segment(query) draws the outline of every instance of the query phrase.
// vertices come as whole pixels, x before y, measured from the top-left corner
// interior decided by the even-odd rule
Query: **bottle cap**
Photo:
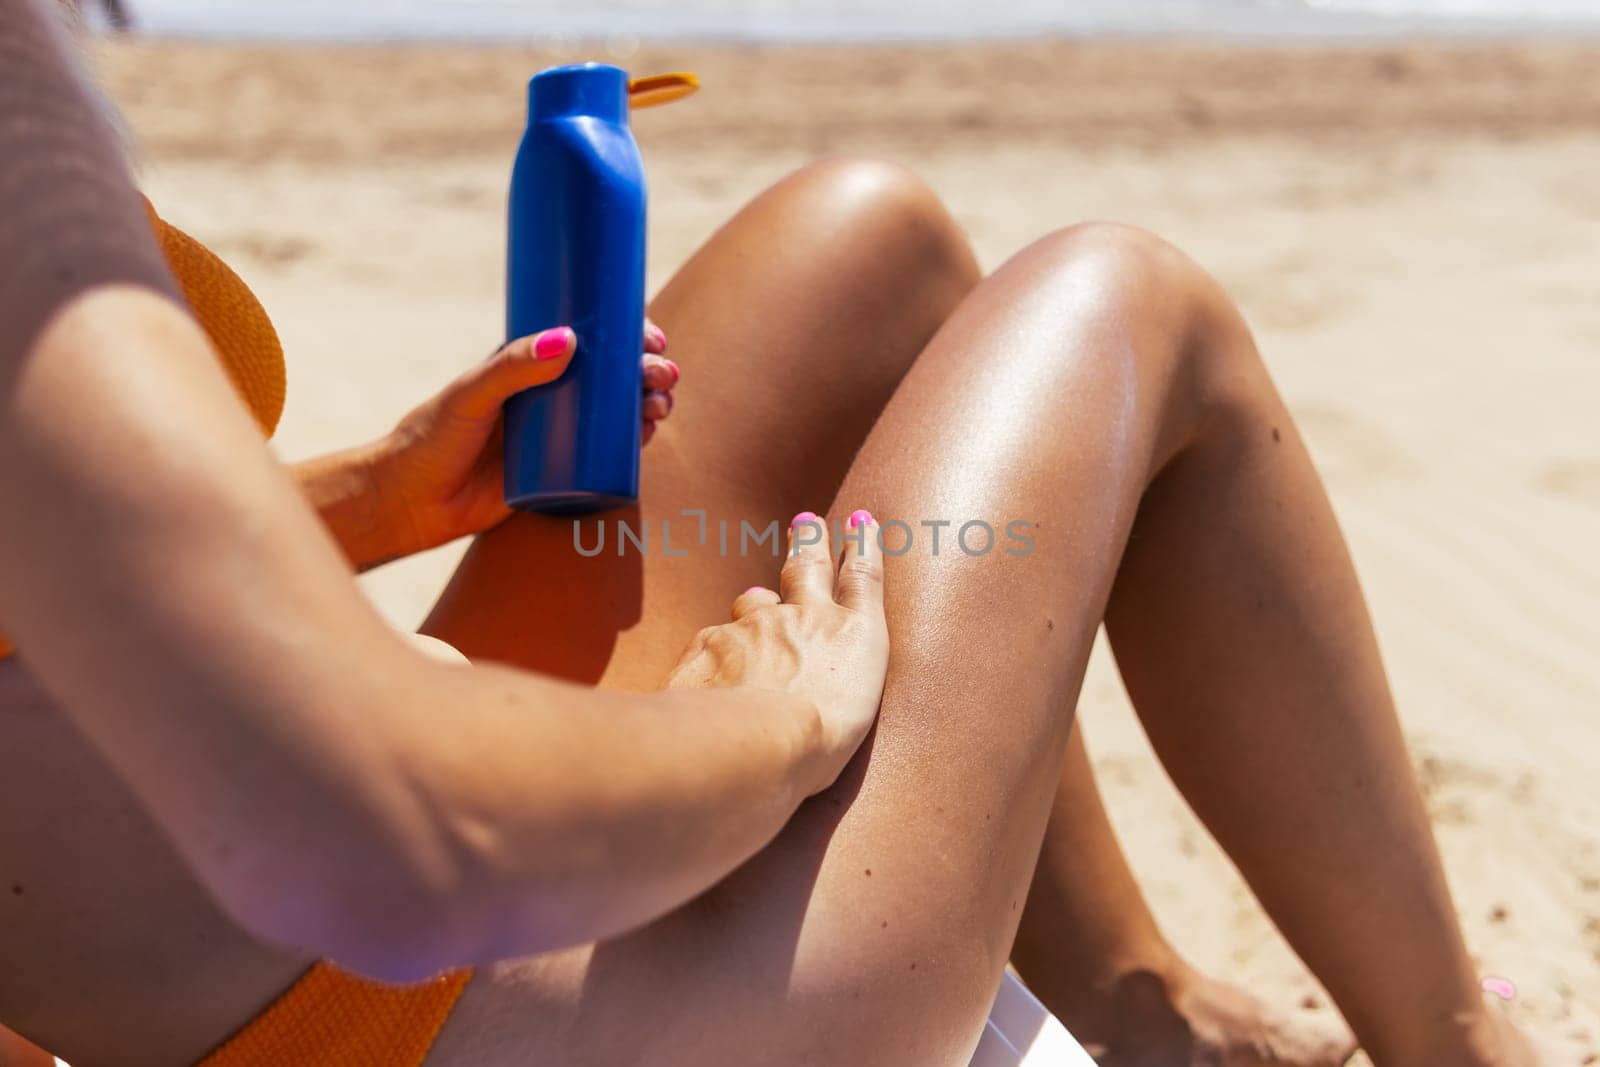
[[[529,82],[530,115],[536,119],[551,118],[567,115],[590,115],[615,122],[625,122],[627,113],[627,75],[619,68],[604,64],[585,63],[555,67],[539,72]]]

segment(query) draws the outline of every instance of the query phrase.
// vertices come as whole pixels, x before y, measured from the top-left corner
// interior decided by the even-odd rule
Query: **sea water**
[[[155,34],[336,39],[459,39],[557,41],[565,39],[689,38],[758,41],[915,41],[1052,36],[1161,36],[1306,39],[1432,36],[1555,36],[1600,34],[1600,0],[1000,0],[664,0],[339,0],[129,0],[141,29]]]

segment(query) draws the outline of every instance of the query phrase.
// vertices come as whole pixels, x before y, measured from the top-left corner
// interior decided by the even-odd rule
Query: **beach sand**
[[[814,50],[666,47],[617,58],[637,71],[697,69],[707,85],[698,99],[637,118],[652,183],[651,274],[656,285],[737,205],[789,169],[820,155],[867,152],[911,164],[947,199],[989,268],[1045,230],[1092,217],[1134,222],[1166,234],[1214,271],[1241,302],[1327,480],[1362,574],[1472,948],[1484,972],[1515,983],[1513,1012],[1570,1047],[1575,1064],[1600,1059],[1600,696],[1600,188],[1600,49],[1550,45],[1248,50],[1178,45],[1022,45]],[[528,72],[578,53],[455,46],[356,48],[133,43],[99,46],[101,68],[136,132],[147,190],[166,216],[212,244],[254,285],[274,315],[288,347],[291,396],[277,447],[290,459],[373,435],[500,339],[503,195]],[[1161,919],[1175,941],[1205,968],[1292,1004],[1312,988],[1223,857],[1162,776],[1101,649],[1080,708],[1115,819]],[[459,545],[380,570],[363,584],[396,623],[415,625],[461,549]],[[695,419],[694,383],[686,383],[675,419]]]

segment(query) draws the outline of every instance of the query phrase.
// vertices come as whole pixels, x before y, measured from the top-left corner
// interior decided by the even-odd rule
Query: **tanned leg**
[[[1234,342],[1247,353],[1215,378],[1216,405],[1201,446],[1176,457],[1146,492],[1111,598],[1105,625],[1125,683],[1147,733],[1175,784],[1234,861],[1274,921],[1334,998],[1377,1064],[1436,1065],[1532,1061],[1531,1049],[1485,1003],[1465,948],[1355,571],[1300,436],[1240,328]]]
[[[483,1057],[559,1049],[569,1062],[959,1062],[970,1048],[1012,941],[1057,784],[1092,635],[1106,616],[1140,710],[1210,687],[1206,703],[1232,702],[1228,714],[1152,714],[1163,751],[1185,744],[1212,756],[1210,785],[1194,760],[1174,764],[1265,903],[1368,1040],[1390,1062],[1489,1062],[1494,1051],[1385,691],[1358,589],[1318,480],[1235,312],[1200,270],[1156,240],[1110,226],[1056,234],[1021,254],[965,300],[898,387],[850,470],[833,511],[866,505],[882,519],[1021,521],[1033,552],[976,556],[920,545],[889,564],[889,612],[895,652],[878,733],[835,788],[807,805],[774,844],[701,900],[626,938],[487,973],[439,1053]],[[542,666],[579,663],[600,635],[605,650],[574,673],[615,685],[652,685],[692,629],[709,621],[746,584],[771,578],[771,563],[651,557],[648,567],[574,559],[568,523],[522,518],[478,543],[429,627],[468,652]],[[671,437],[651,461],[680,480],[651,479],[644,517],[700,506],[762,519],[812,505],[872,409],[855,380],[813,393],[781,365],[766,395],[725,408],[723,434]],[[868,382],[892,389],[880,339],[859,328],[906,302],[869,285],[838,290],[836,269],[861,270],[848,255],[787,287],[793,300],[822,303],[778,335],[797,352],[864,340]],[[722,330],[750,316],[759,267],[787,246],[764,233],[733,254],[726,298],[709,309]],[[1234,805],[1242,783],[1274,800],[1254,827]],[[670,287],[654,312],[676,338],[700,328],[695,318],[675,324]],[[572,579],[542,599],[538,571],[555,567]],[[1178,661],[1184,685],[1161,681],[1166,655]],[[785,400],[803,404],[799,428],[778,416]],[[1399,943],[1413,962],[1387,980]],[[1236,765],[1219,758],[1240,745],[1248,751]]]
[[[1327,1067],[1344,1063],[1354,1050],[1354,1039],[1340,1021],[1326,1012],[1289,1014],[1236,987],[1205,976],[1189,965],[1163,936],[1122,853],[1097,788],[1080,724],[1069,743],[1052,811],[1011,959],[1032,990],[1104,1064],[1198,1065]]]
[[[691,375],[684,404],[646,455],[646,500],[631,524],[648,517],[659,542],[663,520],[675,521],[678,546],[697,530],[680,508],[704,508],[710,517],[739,518],[766,521],[832,496],[856,449],[921,347],[979,278],[965,240],[929,192],[903,171],[878,163],[839,161],[808,168],[757,199],[707,244],[653,304],[652,315],[670,327],[672,353]],[[717,571],[656,556],[644,569],[608,551],[600,561],[574,558],[568,524],[521,518],[479,543],[436,614],[474,655],[505,659],[581,680],[651,687],[696,629],[720,614],[739,589],[771,578],[770,558],[719,561]],[[1035,941],[1027,972],[1051,1008],[1071,1023],[1103,1017],[1104,990],[1084,982],[1052,981],[1057,974],[1105,976],[1159,959],[1162,975],[1191,977],[1190,989],[1226,989],[1195,974],[1160,937],[1104,816],[1087,761],[1069,759],[1045,851],[1050,893],[1035,886],[1030,911],[1055,939]],[[1194,1025],[1244,1043],[1267,1025],[1300,1037],[1273,1022],[1260,1005],[1235,995],[1225,1017],[1212,1012]],[[1164,1007],[1168,1013],[1207,1009],[1211,1001],[1173,996]],[[1069,862],[1052,862],[1054,842],[1068,844]],[[1104,871],[1120,874],[1119,892],[1107,892]],[[1312,1067],[1322,1059],[1309,1055],[1294,1061]]]
[[[1202,670],[1205,652],[1226,671],[1207,679],[1264,718],[1279,714],[1258,742],[1229,731],[1186,741],[1211,753],[1215,776],[1236,781],[1239,766],[1271,801],[1254,830],[1209,812],[1274,916],[1386,1063],[1511,1062],[1478,1001],[1390,709],[1357,710],[1374,697],[1372,639],[1343,547],[1318,481],[1237,315],[1205,275],[1159,241],[1114,226],[1069,230],[1032,246],[978,287],[937,334],[894,395],[850,469],[832,513],[864,505],[890,530],[890,519],[1021,520],[1031,553],[932,554],[925,543],[889,563],[888,611],[895,647],[878,732],[834,788],[806,805],[771,847],[698,901],[638,932],[605,944],[497,969],[462,1014],[450,1052],[485,1060],[543,1050],[574,1063],[771,1062],[960,1063],[969,1052],[1010,948],[1050,808],[1093,635],[1108,609],[1121,650],[1146,644],[1127,614],[1153,619],[1180,670]],[[1137,697],[1148,697],[1154,664],[1125,661]],[[1222,745],[1254,745],[1257,758],[1223,763]],[[1342,714],[1343,737],[1322,737],[1315,725]],[[453,611],[434,617],[440,635],[455,639]],[[1157,567],[1163,555],[1186,556],[1192,567]]]

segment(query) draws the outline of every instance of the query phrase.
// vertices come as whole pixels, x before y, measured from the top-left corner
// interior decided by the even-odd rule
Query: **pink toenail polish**
[[[802,511],[794,516],[791,522],[791,529],[805,523],[819,522],[819,518],[816,514],[810,511]]]
[[[865,524],[870,524],[874,521],[870,512],[864,509],[859,509],[851,513],[848,519],[848,526],[853,529]]]
[[[534,357],[539,360],[549,360],[558,358],[565,354],[573,337],[573,331],[568,327],[561,327],[541,333],[534,344]]]
[[[1515,985],[1510,981],[1501,977],[1490,976],[1482,979],[1481,986],[1483,990],[1505,1001],[1512,1001],[1516,995]]]

